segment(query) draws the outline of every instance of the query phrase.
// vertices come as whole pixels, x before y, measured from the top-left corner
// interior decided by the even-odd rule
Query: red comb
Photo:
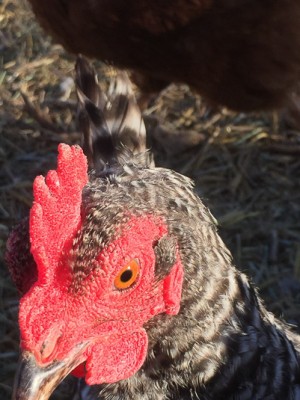
[[[52,170],[47,174],[46,179],[42,176],[36,177],[33,187],[34,197],[34,203],[31,209],[30,216],[30,230],[31,252],[34,258],[38,268],[38,278],[39,282],[43,282],[51,280],[56,270],[63,251],[73,238],[75,233],[79,227],[81,219],[80,214],[80,210],[82,199],[82,193],[83,187],[88,183],[87,166],[87,160],[81,148],[77,146],[69,146],[61,143],[58,148],[58,165],[56,171]]]

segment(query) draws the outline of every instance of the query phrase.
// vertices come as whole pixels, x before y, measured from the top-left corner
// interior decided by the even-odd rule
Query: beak
[[[63,379],[78,365],[85,361],[82,356],[82,347],[76,355],[70,355],[66,361],[55,361],[42,368],[37,364],[33,355],[29,352],[24,352],[20,359],[15,379],[12,400],[48,400],[52,393]]]

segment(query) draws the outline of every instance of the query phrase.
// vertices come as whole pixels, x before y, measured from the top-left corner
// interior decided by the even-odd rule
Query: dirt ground
[[[193,178],[198,192],[218,220],[221,235],[233,253],[236,265],[251,276],[269,309],[292,324],[300,324],[300,132],[286,127],[282,122],[279,114],[271,113],[237,114],[224,109],[212,110],[185,85],[171,85],[156,97],[145,113],[150,126],[154,116],[160,121],[160,126],[152,131],[157,165],[170,167]],[[59,142],[80,143],[80,136],[75,125],[76,99],[72,80],[75,58],[50,40],[40,28],[24,0],[0,0],[0,242],[1,253],[0,278],[0,399],[7,400],[11,395],[13,378],[18,360],[18,328],[17,323],[18,297],[4,263],[5,244],[11,227],[27,214],[32,201],[32,183],[35,176],[55,167],[57,146]],[[100,82],[106,84],[111,73],[111,69],[97,61]],[[61,388],[57,399],[70,399],[68,389]]]

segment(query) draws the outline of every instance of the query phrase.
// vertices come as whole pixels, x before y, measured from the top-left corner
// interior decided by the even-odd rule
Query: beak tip
[[[16,373],[13,391],[12,400],[48,400],[52,393],[64,378],[76,367],[85,361],[84,351],[88,344],[89,343],[82,343],[75,348],[65,359],[64,361],[54,361],[44,366],[38,365],[32,353],[28,351],[24,351],[21,356],[19,361],[18,368]]]
[[[13,390],[12,400],[47,400],[58,385],[69,372],[65,372],[64,363],[59,362],[55,362],[46,367],[40,367],[32,354],[28,352],[24,352],[21,356],[15,378]]]

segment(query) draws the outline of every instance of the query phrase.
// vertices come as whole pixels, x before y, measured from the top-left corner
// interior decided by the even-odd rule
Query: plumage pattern
[[[300,64],[300,4],[298,0],[157,0],[126,0],[52,0],[50,6],[48,0],[30,0],[33,10],[44,28],[69,50],[75,53],[80,53],[112,63],[118,67],[132,69],[135,73],[135,78],[143,90],[152,92],[160,90],[170,82],[185,82],[198,91],[211,102],[227,106],[237,110],[269,109],[286,105],[289,101],[292,91],[296,90],[299,84]]]
[[[96,76],[92,68],[83,58],[79,57],[76,66],[76,77],[77,91],[79,102],[79,124],[83,134],[83,148],[88,157],[90,165],[95,167],[96,170],[103,168],[108,161],[112,165],[113,159],[116,164],[125,149],[130,149],[130,154],[142,154],[146,152],[146,132],[144,123],[134,97],[127,75],[124,73],[119,73],[115,80],[112,80],[107,96],[105,96],[98,86]],[[145,156],[145,165],[149,163],[148,156]]]
[[[130,325],[147,313],[149,303],[163,289],[165,306],[142,323],[148,339],[147,355],[142,365],[131,377],[94,386],[95,398],[103,400],[263,400],[300,400],[300,370],[299,362],[300,338],[286,325],[277,320],[265,308],[247,277],[236,269],[229,251],[224,244],[218,234],[215,220],[193,190],[193,184],[189,179],[171,170],[155,167],[148,163],[148,155],[145,151],[145,136],[135,132],[134,137],[141,141],[138,147],[142,153],[134,154],[137,144],[129,139],[123,147],[122,133],[132,131],[119,129],[108,131],[116,148],[109,157],[101,155],[102,149],[90,152],[102,158],[100,163],[94,162],[98,167],[89,173],[89,181],[83,190],[81,212],[82,222],[73,239],[73,243],[69,252],[67,266],[72,280],[67,291],[78,304],[78,309],[85,297],[93,296],[93,283],[110,274],[108,266],[103,267],[97,255],[106,252],[117,258],[118,247],[111,251],[111,246],[119,240],[127,246],[130,258],[131,246],[140,246],[146,233],[150,235],[157,229],[165,233],[153,236],[151,247],[139,257],[150,257],[154,251],[155,267],[154,281],[149,280],[143,291],[143,297],[135,303],[130,303],[130,298],[137,296],[141,283],[137,283],[122,302],[120,316],[126,308],[126,323],[121,334],[128,334]],[[99,91],[96,87],[89,91],[80,83],[79,109],[90,118],[90,103],[104,122],[97,125],[97,133],[100,138],[108,136],[107,128],[108,124],[103,115],[107,107],[100,102],[95,105],[95,96],[88,95]],[[168,292],[165,280],[179,264],[183,266],[184,271],[180,309],[175,305],[181,294],[180,272],[172,291]],[[77,65],[78,82],[89,82],[93,85],[97,84],[92,70],[81,58]],[[115,121],[126,120],[126,111],[131,109],[127,107],[116,108]],[[68,335],[78,335],[77,331],[67,332],[67,326],[59,341],[68,340]],[[94,146],[102,142],[91,140],[87,134],[84,139]],[[88,303],[87,308],[90,314],[96,313],[92,303]],[[118,96],[124,100],[124,93],[111,96],[118,103]],[[91,329],[101,323],[96,316]],[[150,220],[155,221],[151,233],[148,224]],[[29,334],[23,324],[23,338]],[[128,88],[128,103],[133,101]],[[111,310],[117,307],[112,299]],[[128,85],[128,80],[122,78],[124,85]],[[118,352],[119,345],[111,351]],[[23,400],[28,397],[14,397]]]

